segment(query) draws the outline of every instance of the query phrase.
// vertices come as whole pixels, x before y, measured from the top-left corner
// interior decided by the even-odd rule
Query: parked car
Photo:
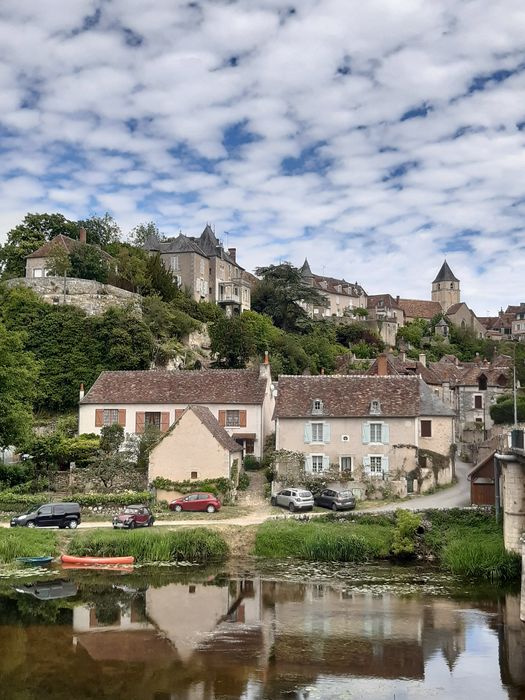
[[[355,498],[351,491],[338,491],[329,489],[325,489],[320,494],[315,497],[315,504],[322,507],[330,508],[334,511],[343,510],[351,510],[355,508],[356,502]]]
[[[33,506],[24,514],[12,518],[10,522],[11,527],[57,527],[61,529],[68,527],[74,529],[81,523],[80,506],[78,503],[51,503],[38,506]]]
[[[169,509],[177,512],[184,511],[206,511],[210,513],[217,511],[221,508],[221,503],[215,495],[208,493],[198,492],[200,493],[193,493],[172,501],[169,505]]]
[[[130,505],[113,518],[113,529],[123,528],[132,529],[136,527],[149,527],[153,525],[154,521],[154,517],[151,511],[147,506],[141,505]]]
[[[271,504],[275,506],[280,506],[288,508],[292,512],[299,510],[311,510],[314,505],[314,499],[311,492],[303,489],[295,488],[288,488],[281,491],[271,498]]]
[[[74,582],[63,580],[53,580],[51,581],[46,581],[22,584],[14,588],[16,592],[30,595],[40,600],[49,600],[75,596],[78,592],[78,587]]]

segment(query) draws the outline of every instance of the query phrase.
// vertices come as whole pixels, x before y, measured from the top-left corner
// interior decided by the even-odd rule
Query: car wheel
[[[34,522],[32,521],[30,522],[28,522],[26,526],[29,528],[35,528],[36,526]]]
[[[206,509],[208,513],[214,513],[216,509],[212,504],[208,505],[207,509]]]
[[[337,510],[337,506],[334,502],[331,507],[332,511],[336,512],[338,509]]]
[[[78,522],[75,520],[71,520],[68,525],[69,529],[76,529],[78,525]]]
[[[147,523],[147,527],[149,527],[153,526],[154,520],[153,518],[150,518]]]
[[[272,506],[276,506],[277,504],[276,498],[275,497],[271,497],[270,502]]]
[[[293,502],[290,502],[288,506],[288,508],[290,512],[294,512],[295,510],[295,506]]]
[[[182,510],[182,506],[180,504],[176,504],[178,505],[175,505],[174,510],[177,512],[181,512]]]
[[[134,529],[136,524],[135,523],[134,521],[131,521],[129,525],[129,529]]]

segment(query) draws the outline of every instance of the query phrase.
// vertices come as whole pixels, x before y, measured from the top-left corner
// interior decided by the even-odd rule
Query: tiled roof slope
[[[433,282],[434,283],[449,281],[459,282],[459,280],[455,277],[450,268],[446,260],[445,260],[436,277]]]
[[[206,406],[196,405],[190,405],[186,410],[194,413],[213,436],[222,446],[231,453],[241,451],[241,447],[226,431],[218,422],[211,412]]]
[[[430,319],[442,312],[442,308],[439,302],[411,299],[399,299],[398,305],[404,312],[406,317],[414,318]]]
[[[371,309],[377,307],[378,305],[385,308],[393,308],[397,309],[400,308],[397,301],[390,294],[386,293],[386,294],[369,295],[367,299],[367,307]]]
[[[166,371],[155,370],[133,371],[103,371],[80,403],[85,404],[135,404],[140,403],[171,404],[182,403],[191,404],[195,403],[208,404],[263,404],[266,388],[266,379],[259,377],[259,369],[225,370]]]
[[[102,257],[109,261],[113,260],[112,256],[97,246],[86,243],[82,243],[78,240],[73,239],[63,234],[59,234],[47,242],[35,251],[27,256],[25,258],[46,258],[53,254],[57,247],[62,247],[67,253],[71,254],[74,250],[83,245],[87,245],[98,250]]]
[[[363,376],[323,375],[314,377],[296,376],[280,376],[275,413],[276,418],[312,418],[313,400],[323,401],[323,417],[369,417],[371,401],[377,400],[381,403],[381,417],[414,417],[420,415],[430,415],[453,416],[453,411],[444,405],[418,376]]]

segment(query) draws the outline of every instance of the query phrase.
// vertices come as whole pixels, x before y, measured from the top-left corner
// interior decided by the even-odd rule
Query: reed
[[[58,553],[56,532],[50,531],[40,531],[32,529],[18,528],[14,529],[0,529],[0,562],[5,563],[9,563],[13,561],[18,557],[41,556],[55,555]]]
[[[80,556],[134,556],[137,562],[142,563],[189,561],[199,563],[222,561],[227,558],[229,551],[227,543],[219,533],[213,530],[204,528],[182,528],[178,530],[110,531],[94,530],[87,533],[78,533],[68,544],[68,554]]]
[[[521,565],[521,558],[518,554],[507,552],[504,547],[503,539],[499,533],[486,534],[482,536],[476,533],[463,533],[461,538],[454,539],[444,546],[441,555],[441,562],[443,566],[453,573],[466,577],[487,579],[493,581],[511,581],[519,578]]]
[[[327,523],[287,521],[282,523],[268,522],[261,525],[257,532],[255,546],[255,555],[274,558],[290,557],[318,561],[350,561],[359,562],[388,556],[392,537],[392,529],[379,525],[360,525],[356,523]]]

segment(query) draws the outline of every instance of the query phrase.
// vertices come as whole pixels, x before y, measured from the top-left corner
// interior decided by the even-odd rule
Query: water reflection
[[[519,598],[514,595],[472,600],[428,595],[404,596],[395,591],[353,588],[349,579],[344,588],[267,579],[259,575],[187,579],[173,578],[161,586],[144,578],[79,575],[72,581],[52,580],[17,585],[0,595],[0,697],[16,700],[123,698],[130,700],[308,699],[368,697],[372,699],[435,698],[525,698],[525,625],[519,621]]]

